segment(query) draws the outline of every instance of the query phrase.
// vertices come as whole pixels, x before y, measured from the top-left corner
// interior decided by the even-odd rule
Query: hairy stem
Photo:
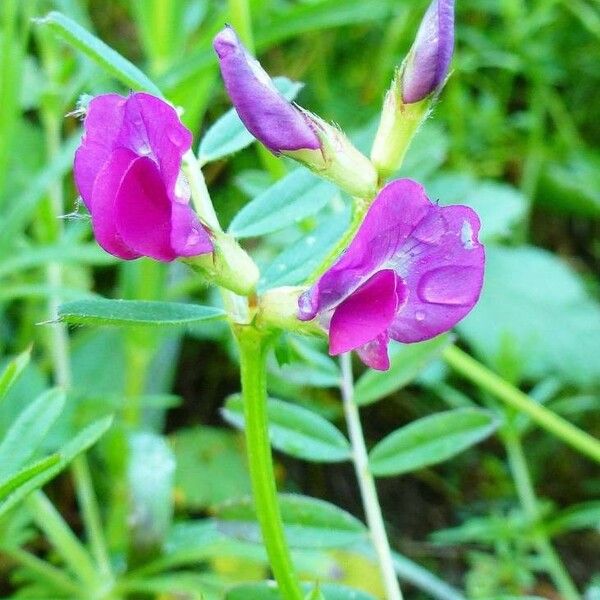
[[[268,421],[266,407],[266,360],[267,350],[264,335],[251,326],[241,326],[235,331],[240,351],[241,379],[245,418],[245,431],[249,468],[253,491],[255,508],[272,571],[278,584],[281,595],[284,600],[301,600],[303,596],[297,579],[283,528],[283,524],[278,502],[268,431]]]
[[[374,479],[370,469],[367,452],[358,409],[354,401],[354,391],[351,358],[349,353],[341,356],[340,360],[342,372],[341,389],[345,416],[353,452],[353,460],[367,522],[372,542],[378,558],[378,562],[385,588],[387,600],[402,600],[402,594],[397,576],[390,546],[386,533],[382,514],[378,498]]]
[[[443,358],[450,366],[464,377],[506,404],[527,415],[538,425],[554,435],[581,453],[600,463],[600,441],[580,429],[533,400],[528,396],[457,347],[452,345],[443,350]]]
[[[518,435],[513,429],[508,429],[502,437],[504,442],[517,493],[523,509],[535,532],[533,537],[533,541],[538,553],[544,561],[548,572],[564,600],[579,600],[580,596],[570,576],[553,546],[544,532],[537,527],[540,515],[537,499],[526,461],[521,441]]]

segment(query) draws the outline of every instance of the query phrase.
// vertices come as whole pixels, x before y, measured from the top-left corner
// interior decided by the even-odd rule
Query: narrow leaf
[[[53,11],[43,18],[37,20],[37,24],[48,27],[70,44],[82,52],[102,68],[106,72],[122,82],[127,88],[146,91],[158,96],[162,95],[157,86],[138,68],[106,44],[71,19],[59,12]]]
[[[301,168],[293,171],[243,207],[233,220],[228,231],[237,238],[255,237],[278,231],[320,211],[333,197],[338,192],[334,185],[319,178],[306,169]]]
[[[269,435],[272,445],[279,450],[295,457],[314,462],[338,462],[350,459],[350,446],[348,441],[338,429],[323,417],[307,409],[277,399],[269,399],[267,406],[269,425]],[[223,417],[231,424],[242,429],[245,423],[244,416],[243,401],[241,395],[235,395],[228,398],[222,412]]]
[[[370,456],[371,469],[376,476],[391,476],[413,471],[445,461],[489,436],[497,428],[499,423],[493,414],[487,411],[473,408],[465,408],[438,413],[418,420],[390,434],[372,449]]]
[[[217,319],[225,317],[225,312],[217,308],[198,305],[179,303],[129,300],[95,299],[86,299],[66,303],[60,306],[58,313],[60,321],[72,324],[123,326],[132,325],[161,326],[178,326],[198,323],[204,321]]]
[[[369,370],[358,380],[355,389],[355,401],[360,405],[367,405],[387,396],[403,387],[416,378],[420,371],[424,369],[428,363],[438,356],[446,345],[450,342],[451,338],[447,333],[431,340],[415,344],[405,345],[393,345],[390,370],[385,372]]]
[[[2,500],[16,489],[35,477],[44,472],[49,470],[60,462],[61,458],[59,454],[52,454],[30,465],[24,467],[13,475],[0,483],[0,500]]]
[[[43,471],[29,480],[24,484],[15,489],[4,501],[0,502],[0,517],[5,514],[33,491],[40,488],[66,468],[75,457],[89,448],[105,433],[112,423],[112,417],[110,416],[94,422],[85,428],[59,450],[60,461],[53,466]]]
[[[50,428],[55,422],[63,408],[65,400],[65,394],[63,390],[53,389],[42,394],[24,409],[10,427],[0,445],[0,480],[14,473],[32,457],[39,448]]]
[[[281,494],[279,500],[283,522],[290,545],[297,548],[325,548],[346,546],[365,539],[366,529],[362,523],[350,514],[330,503],[312,497],[290,494]],[[219,527],[222,532],[232,537],[259,544],[262,539],[251,497],[242,500],[225,504],[216,508],[216,516],[219,521]]]
[[[30,349],[28,349],[14,358],[9,362],[0,376],[0,400],[5,396],[21,373],[29,363],[31,354]]]
[[[308,594],[307,600],[375,600],[372,596],[362,591],[338,584],[324,583],[317,588],[313,588],[311,584],[306,583],[302,585],[303,593]],[[275,583],[270,581],[256,583],[244,584],[235,587],[228,591],[224,600],[282,600]]]
[[[202,164],[215,161],[242,150],[253,142],[254,138],[245,127],[233,107],[221,117],[208,129],[199,146],[199,159]],[[292,81],[284,77],[278,77],[273,80],[278,90],[289,100],[294,99],[304,84]]]

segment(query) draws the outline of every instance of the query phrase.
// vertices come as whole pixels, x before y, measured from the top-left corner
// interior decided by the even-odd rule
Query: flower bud
[[[445,82],[452,56],[454,41],[454,0],[433,0],[422,21],[414,43],[407,57],[394,76],[391,87],[385,97],[380,124],[371,153],[371,160],[381,177],[385,178],[391,175],[400,167],[412,139],[417,130],[428,114],[433,100]]]
[[[452,56],[454,44],[454,0],[433,0],[428,9],[422,21],[415,40],[402,68],[402,97],[404,102],[408,104],[418,102],[433,93],[439,91],[445,82]]]
[[[285,99],[276,88],[268,75],[257,61],[248,52],[231,27],[227,27],[214,38],[214,47],[219,59],[220,66],[226,89],[240,118],[250,132],[272,152],[277,155],[283,154],[300,162],[323,177],[335,183],[354,197],[371,198],[376,194],[377,175],[370,161],[357,150],[340,130],[326,123],[318,117]]]

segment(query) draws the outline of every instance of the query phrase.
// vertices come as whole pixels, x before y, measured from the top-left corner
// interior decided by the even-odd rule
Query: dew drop
[[[136,150],[137,154],[144,156],[150,155],[151,153],[151,149],[149,145],[145,142],[141,142],[137,147]]]
[[[426,316],[424,311],[416,311],[415,316],[416,321],[421,322],[425,320],[425,316]]]
[[[474,302],[481,285],[481,273],[476,269],[471,267],[455,266],[448,266],[431,270],[422,276],[417,288],[417,293],[421,300],[428,303],[446,305],[468,305]]]

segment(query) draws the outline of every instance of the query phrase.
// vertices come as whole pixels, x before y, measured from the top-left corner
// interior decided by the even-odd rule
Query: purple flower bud
[[[240,118],[250,132],[270,150],[277,155],[282,152],[307,149],[316,150],[322,146],[309,118],[297,107],[285,99],[276,88],[268,75],[257,61],[249,53],[243,45],[232,28],[227,25],[215,38],[213,44],[219,59],[220,67],[227,92]]]
[[[454,42],[454,0],[433,0],[428,9],[422,21],[415,40],[404,65],[402,76],[402,95],[405,103],[414,103],[423,99],[440,88],[446,79],[453,52]]]
[[[209,253],[214,249],[208,234],[189,205],[190,192],[181,170],[182,157],[191,146],[192,134],[182,125],[174,108],[163,100],[146,93],[134,93],[126,97],[115,94],[98,95],[89,104],[84,124],[84,135],[75,155],[74,168],[75,182],[83,201],[91,214],[93,230],[99,244],[108,252],[122,259],[133,259],[146,256],[163,261]]]
[[[480,224],[476,213],[468,207],[459,205],[440,207],[429,200],[420,184],[408,179],[392,181],[378,194],[355,237],[341,257],[299,300],[299,319],[305,321],[318,317],[320,322],[329,330],[329,349],[332,356],[355,349],[365,364],[382,371],[389,368],[387,346],[390,339],[410,343],[426,340],[450,329],[468,314],[478,300],[483,282],[485,251],[477,238]]]

